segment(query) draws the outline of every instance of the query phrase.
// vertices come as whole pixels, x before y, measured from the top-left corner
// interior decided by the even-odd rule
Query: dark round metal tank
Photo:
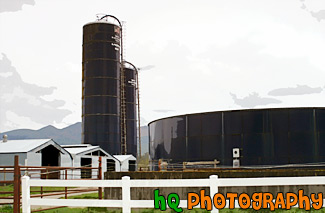
[[[136,75],[135,70],[127,67],[124,68],[125,78],[125,86],[126,108],[126,128],[127,138],[126,136],[127,144],[127,153],[132,155],[137,156],[137,134],[136,129],[137,131],[136,123],[137,125],[136,110]]]
[[[94,22],[84,25],[83,30],[82,83],[82,143],[98,145],[110,154],[120,154],[120,65],[120,28],[113,24],[106,22]]]
[[[233,162],[233,148],[240,148],[241,155],[240,162],[241,166],[275,165],[316,163],[325,161],[325,141],[325,108],[278,108],[274,109],[265,109],[222,111],[203,113],[183,115],[160,119],[149,123],[150,156],[151,160],[156,161],[160,159],[165,159],[173,163],[188,161],[210,161],[216,159],[220,162],[220,166],[232,166]]]

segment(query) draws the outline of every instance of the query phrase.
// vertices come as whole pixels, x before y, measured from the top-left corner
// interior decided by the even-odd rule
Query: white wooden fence
[[[39,180],[32,180],[27,176],[22,177],[22,205],[23,213],[29,213],[31,210],[31,205],[46,206],[56,206],[99,207],[111,207],[122,208],[122,211],[126,213],[131,212],[131,208],[154,208],[154,200],[131,200],[130,188],[133,187],[210,187],[210,197],[213,197],[214,194],[218,193],[218,187],[249,186],[272,186],[295,185],[325,185],[325,176],[305,177],[281,177],[259,178],[223,178],[219,179],[217,175],[212,175],[207,179],[168,179],[134,180],[130,180],[130,177],[126,176],[119,180]],[[67,187],[122,187],[122,200],[106,200],[84,199],[52,199],[30,198],[30,186]],[[181,200],[178,207],[187,208],[187,200]],[[218,212],[218,209],[214,209],[210,212]],[[325,205],[323,202],[323,208]]]

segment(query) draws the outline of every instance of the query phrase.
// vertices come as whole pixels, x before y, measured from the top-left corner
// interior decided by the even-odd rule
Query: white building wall
[[[98,156],[82,155],[72,155],[73,159],[72,162],[70,158],[66,160],[67,164],[69,159],[70,161],[70,165],[64,166],[66,165],[62,165],[60,166],[71,167],[81,167],[81,158],[90,158],[92,162],[92,163],[91,167],[95,167],[98,168],[99,166],[99,158]],[[81,171],[80,169],[77,169],[73,170],[69,170],[68,173],[68,179],[80,179],[81,177]],[[104,173],[106,170],[106,157],[102,157],[102,178],[104,174]],[[92,178],[97,178],[98,172],[98,170],[97,169],[93,169],[92,172]]]
[[[97,156],[93,156],[91,157],[92,159],[92,167],[96,167],[97,168],[99,167],[99,157]],[[96,169],[93,169],[92,172],[92,178],[98,178],[98,170]]]
[[[80,169],[76,169],[72,171],[71,172],[68,178],[73,179],[80,179],[81,175]],[[72,155],[73,158],[72,163],[73,167],[78,167],[82,166],[80,164],[80,156],[74,155]]]
[[[19,156],[19,161],[20,165],[35,166],[41,166],[42,162],[42,154],[35,152],[31,152],[27,153],[8,153],[0,154],[0,165],[14,165],[14,156],[17,155]],[[64,154],[60,153],[60,157],[59,166],[64,167],[81,167],[81,157],[86,158],[92,158],[92,163],[91,167],[98,168],[99,164],[99,156],[81,155],[72,155],[72,160],[69,154]],[[121,171],[120,162],[116,159],[110,156],[102,156],[102,178],[107,169],[107,159],[111,159],[115,161],[115,165],[116,171]],[[81,179],[81,169],[76,169],[74,170],[68,170],[67,175],[68,173],[68,179]],[[39,171],[35,171],[33,172],[27,172],[34,178],[40,178]],[[92,178],[97,178],[98,174],[98,170],[94,169],[92,172]],[[123,164],[123,171],[128,171],[128,162]],[[65,172],[63,169],[60,173],[61,179],[65,179]],[[6,174],[6,179],[14,177],[12,175]],[[0,180],[4,179],[3,173],[0,173]]]
[[[116,169],[115,170],[116,172],[120,172],[121,170],[121,165],[120,161],[117,161],[116,159],[115,166]]]
[[[73,156],[73,161],[74,167],[80,167],[81,165],[81,157],[77,155]]]
[[[127,160],[125,160],[121,162],[122,166],[121,164],[121,171],[124,172],[129,170],[129,161]]]
[[[14,165],[14,161],[15,155],[18,155],[19,157],[19,164],[21,165],[25,165],[26,153],[0,153],[0,165],[5,166],[12,166]]]
[[[73,155],[73,167],[81,167],[81,158],[90,158],[92,159],[92,163],[91,167],[99,168],[99,156],[81,155]],[[104,177],[104,173],[106,172],[107,168],[107,159],[111,159],[115,160],[116,164],[116,171],[120,171],[120,165],[118,161],[114,158],[102,156],[102,177]],[[78,170],[74,170],[73,172],[68,172],[69,176],[72,176],[72,173],[74,178],[79,178],[81,177],[81,173],[79,168]],[[92,172],[92,178],[97,178],[98,174],[98,170],[97,169],[93,169]]]
[[[25,160],[27,156],[26,153],[1,153],[0,156],[0,165],[3,166],[14,166],[14,156],[17,155],[19,156],[19,164],[21,165],[25,165]],[[0,180],[13,180],[13,173],[9,173],[3,174],[5,173],[0,173]],[[2,169],[1,167],[0,169]]]
[[[27,153],[27,157],[25,161],[25,165],[28,166],[41,166],[42,156],[42,154],[41,153],[29,152]],[[27,173],[31,176],[29,177],[36,178],[40,178],[40,171],[30,171]]]
[[[30,166],[41,166],[41,161],[42,157],[41,153],[29,152],[27,154],[27,158],[25,162],[25,165]]]
[[[72,160],[69,154],[66,154],[60,153],[60,165],[58,166],[65,167],[72,167]],[[60,174],[61,179],[65,179],[65,173],[66,171],[61,169]],[[71,179],[72,173],[71,171],[67,170],[67,179]]]
[[[102,176],[104,179],[104,173],[106,172],[107,168],[107,159],[109,158],[105,157],[102,157]]]
[[[69,154],[62,154],[61,152],[60,157],[60,166],[63,167],[72,167],[72,162],[71,158]]]

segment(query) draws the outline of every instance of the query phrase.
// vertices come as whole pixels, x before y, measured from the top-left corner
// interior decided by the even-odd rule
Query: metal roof
[[[0,142],[0,153],[26,153],[31,151],[41,146],[46,143],[51,142],[55,143],[56,144],[52,139],[27,139],[25,140],[9,140],[6,142]]]
[[[120,161],[121,162],[125,161],[126,160],[136,160],[136,158],[132,155],[113,155],[113,157],[114,157]]]
[[[62,147],[70,153],[74,155],[82,155],[97,151],[101,151],[102,152],[107,156],[113,157],[98,146],[93,146],[89,144],[81,144],[79,145],[63,145]]]
[[[61,147],[66,148],[76,148],[89,147],[93,145],[90,144],[73,144],[69,145],[61,145]]]
[[[325,109],[325,107],[282,107],[284,108],[278,107],[280,108],[263,108],[245,109],[228,110],[212,111],[196,113],[193,113],[177,115],[166,117],[154,120],[148,123],[147,126],[151,126],[149,125],[155,122],[171,118],[184,117],[190,116],[207,114],[220,113],[238,112],[255,111],[259,111],[272,110],[270,111],[282,110],[301,109]]]
[[[84,152],[87,152],[92,150],[95,151],[97,147],[98,148],[100,147],[98,146],[94,146],[90,147],[69,147],[67,148],[66,146],[65,150],[66,150],[70,153],[76,155],[76,154],[80,154]]]

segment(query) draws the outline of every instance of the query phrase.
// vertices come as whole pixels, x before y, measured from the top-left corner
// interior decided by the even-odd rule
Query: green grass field
[[[109,210],[105,208],[90,208],[78,209],[66,208],[63,208],[55,210],[41,211],[44,213],[62,213],[66,212],[77,213],[100,213],[98,212],[107,213],[120,213],[123,211],[115,209]],[[221,213],[256,213],[257,211],[250,209],[246,210],[236,209],[231,210],[229,209],[224,209],[219,211]],[[168,213],[175,212],[170,210],[164,211],[155,210],[151,209],[141,209],[137,210],[133,210],[132,212],[137,213],[158,213],[163,212]],[[289,210],[281,210],[273,211],[277,213],[280,212],[293,213],[297,213],[306,212],[306,211],[298,209],[293,209]],[[204,210],[198,209],[195,209],[191,210],[186,210],[182,212],[188,213],[190,212],[193,213],[200,213],[209,212]],[[308,212],[323,213],[325,212],[322,208],[322,210],[315,211],[317,210],[308,211]],[[258,212],[267,213],[271,211],[267,209],[266,209],[265,210],[261,210]]]
[[[40,211],[40,213],[67,213],[65,212],[72,213],[101,213],[99,212],[106,213],[122,213],[121,209],[110,209],[98,207],[80,208],[70,208],[64,207],[66,208],[61,208],[50,210]],[[94,193],[89,193],[81,195],[69,196],[69,199],[98,199],[98,193],[96,192]],[[223,209],[218,212],[225,213],[256,213],[257,211],[250,209],[245,210],[241,209],[232,209],[234,210],[227,209]],[[171,210],[163,211],[151,209],[136,209],[131,212],[138,213],[156,213],[163,212],[168,213],[175,212]],[[0,207],[0,213],[12,213],[13,211],[12,205],[5,205]],[[299,213],[307,211],[295,208],[290,210],[277,210],[273,212],[279,213],[281,212],[292,213]],[[43,192],[54,190],[64,190],[64,187],[43,187]],[[183,212],[200,213],[208,212],[209,211],[198,209],[197,208],[192,210],[186,210],[185,208]],[[0,186],[0,191],[13,191],[13,185],[9,185],[7,186]],[[319,210],[313,210],[307,212],[325,213],[325,208]],[[258,212],[266,213],[271,211],[268,209],[262,209]],[[41,187],[32,187],[31,190],[35,190],[39,191]],[[5,194],[1,196],[6,196]],[[37,192],[32,193],[36,194]]]
[[[98,199],[98,194],[97,192],[95,193],[89,193],[81,195],[69,196],[68,199]],[[104,193],[102,193],[103,198],[104,197]]]
[[[72,213],[122,213],[121,209],[116,209],[98,208],[94,207],[86,208],[70,208],[64,207],[66,208],[60,208],[52,210],[39,211],[41,212],[39,213],[67,213],[65,212]],[[222,213],[256,213],[257,211],[250,209],[246,210],[238,209],[229,210],[231,209],[223,209],[219,211]],[[171,210],[163,211],[162,211],[151,209],[139,209],[135,210],[132,210],[132,212],[137,213],[158,213],[163,212],[168,213],[175,212]],[[301,210],[296,208],[289,210],[277,210],[273,212],[280,213],[278,212],[295,213],[299,213],[306,212],[305,210]],[[12,207],[10,206],[2,206],[4,207],[0,207],[0,212],[3,213],[12,213],[13,211]],[[209,212],[204,210],[198,209],[194,209],[192,210],[184,210],[183,212],[187,213],[191,212],[192,213],[200,213]],[[307,212],[323,213],[325,212],[324,208],[320,210],[313,210]],[[266,213],[270,212],[270,210],[266,209],[262,210],[259,210],[259,212]]]
[[[52,191],[64,191],[65,188],[63,187],[43,187],[43,193],[44,193]],[[14,190],[14,188],[12,184],[10,185],[4,186],[0,186],[0,192],[13,192]],[[40,194],[41,187],[31,187],[31,194]],[[13,194],[2,194],[1,197],[6,197],[13,196]],[[32,192],[35,191],[37,192]]]

